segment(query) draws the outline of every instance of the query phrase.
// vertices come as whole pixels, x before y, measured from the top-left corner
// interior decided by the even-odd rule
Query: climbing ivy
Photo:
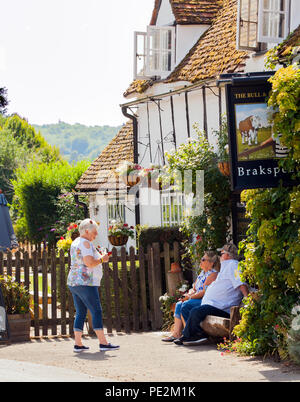
[[[240,323],[234,330],[239,339],[239,350],[251,355],[276,353],[282,358],[289,358],[288,333],[292,324],[291,312],[294,306],[299,303],[300,279],[300,186],[284,187],[282,182],[277,188],[249,190],[242,193],[242,199],[245,203],[247,214],[251,220],[246,239],[240,243],[240,250],[244,253],[245,259],[241,263],[244,279],[259,290],[249,296],[246,305],[242,311],[242,318]],[[300,71],[298,63],[279,69],[271,79],[272,89],[268,104],[274,111],[274,121],[273,128],[275,135],[282,134],[281,142],[290,149],[288,156],[278,162],[281,167],[293,173],[294,180],[299,184],[300,144]]]

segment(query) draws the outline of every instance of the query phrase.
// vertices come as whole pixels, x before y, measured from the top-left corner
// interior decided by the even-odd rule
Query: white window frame
[[[175,27],[167,27],[147,26],[147,52],[146,75],[149,76],[159,76],[162,78],[164,78],[171,73],[174,68],[175,64]],[[151,52],[155,52],[159,54],[158,63],[159,67],[156,69],[150,69]],[[161,34],[166,33],[171,32],[171,49],[164,49],[163,44],[164,46],[163,40],[164,36]],[[159,43],[157,48],[153,49],[150,43],[151,39],[151,35],[159,32]],[[171,63],[169,69],[163,69],[163,56],[167,54],[167,53],[171,53]]]
[[[255,13],[255,18],[251,19],[251,7],[252,9],[254,4],[258,11],[259,4],[258,3],[259,0],[238,0],[237,24],[236,45],[237,49],[242,50],[250,50],[257,51],[259,48],[258,39],[257,41],[258,35],[258,13]],[[249,31],[250,27],[250,24],[255,25],[256,25],[256,40],[255,44],[251,45],[250,44],[249,38],[248,36],[247,44],[241,44],[241,27],[244,22],[248,27],[248,35],[250,35]],[[248,3],[248,12],[249,14],[247,20],[242,18],[242,7],[241,3],[244,2],[244,1]]]
[[[134,34],[134,79],[146,79],[154,76],[158,76],[162,78],[166,78],[173,70],[175,66],[175,27],[166,26],[162,27],[152,26],[147,26],[147,32],[135,31]],[[165,49],[164,47],[164,33],[171,33],[171,49]],[[154,69],[150,67],[151,58],[154,50],[158,56],[158,68]],[[156,33],[159,35],[158,47],[155,49],[151,48],[151,36]],[[164,57],[166,55],[168,60],[168,53],[170,53],[171,60],[170,61],[170,68],[165,70],[163,65]],[[138,41],[141,37],[144,42],[144,49],[138,53]],[[138,68],[138,61],[144,58],[143,68],[141,69]]]
[[[185,201],[184,194],[179,192],[161,192],[161,223],[163,227],[179,226],[182,222],[184,218]]]
[[[115,220],[125,222],[125,200],[108,199],[106,204],[107,208],[107,217],[108,227],[110,226],[113,220]],[[117,213],[118,209],[120,213]]]
[[[279,43],[283,41],[288,35],[289,31],[289,22],[290,4],[290,0],[269,0],[270,8],[265,10],[264,5],[264,0],[259,0],[258,31],[258,41],[266,43]],[[279,24],[280,15],[284,15],[284,19],[283,36],[281,37],[272,35],[272,23]],[[273,18],[269,20],[268,35],[264,35],[263,31],[264,29],[264,14],[273,14]],[[285,10],[281,11],[277,9],[276,5],[280,3],[280,1],[284,1]],[[277,24],[277,29],[279,32],[279,28]]]
[[[135,31],[134,34],[134,79],[142,79],[146,78],[146,74],[147,56],[147,33],[145,32]],[[144,44],[144,48],[142,53],[138,55],[138,43],[139,37],[142,37]],[[143,67],[139,72],[138,69],[138,60],[139,60],[142,59],[143,61]]]

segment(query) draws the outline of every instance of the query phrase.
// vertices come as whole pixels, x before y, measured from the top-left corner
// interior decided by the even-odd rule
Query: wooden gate
[[[114,330],[120,332],[159,330],[162,325],[162,314],[160,307],[159,297],[167,290],[166,279],[171,263],[180,261],[179,245],[176,241],[171,250],[168,243],[161,244],[157,243],[148,246],[145,252],[141,247],[137,254],[132,246],[127,255],[125,247],[121,247],[120,255],[114,247],[109,262],[103,264],[103,276],[99,290],[103,313],[103,322],[109,334]],[[75,311],[71,294],[66,284],[67,277],[70,265],[70,257],[64,255],[63,251],[51,250],[36,250],[32,252],[0,254],[0,275],[11,275],[17,282],[22,283],[30,290],[31,298],[32,336],[69,336],[73,334],[73,326]],[[87,318],[85,332],[92,333],[91,322]]]

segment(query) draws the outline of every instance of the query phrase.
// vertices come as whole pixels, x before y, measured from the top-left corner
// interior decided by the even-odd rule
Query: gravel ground
[[[166,382],[170,381],[183,382],[214,381],[231,382],[300,382],[300,367],[278,363],[268,359],[264,360],[259,358],[239,357],[233,354],[222,354],[213,343],[194,347],[179,346],[162,342],[163,332],[146,332],[142,333],[125,334],[121,333],[108,335],[108,340],[112,343],[120,345],[120,349],[115,351],[103,352],[98,351],[98,340],[92,336],[84,338],[84,344],[90,347],[90,351],[79,354],[73,352],[74,339],[66,338],[40,339],[25,343],[0,346],[0,382],[19,381],[80,381],[84,382],[95,381],[140,382]]]

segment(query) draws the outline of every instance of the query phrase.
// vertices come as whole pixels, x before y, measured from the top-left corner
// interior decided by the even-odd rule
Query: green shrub
[[[29,313],[30,297],[28,289],[24,285],[17,282],[10,276],[5,276],[7,277],[0,276],[0,285],[2,289],[6,308],[7,314],[24,314]]]

